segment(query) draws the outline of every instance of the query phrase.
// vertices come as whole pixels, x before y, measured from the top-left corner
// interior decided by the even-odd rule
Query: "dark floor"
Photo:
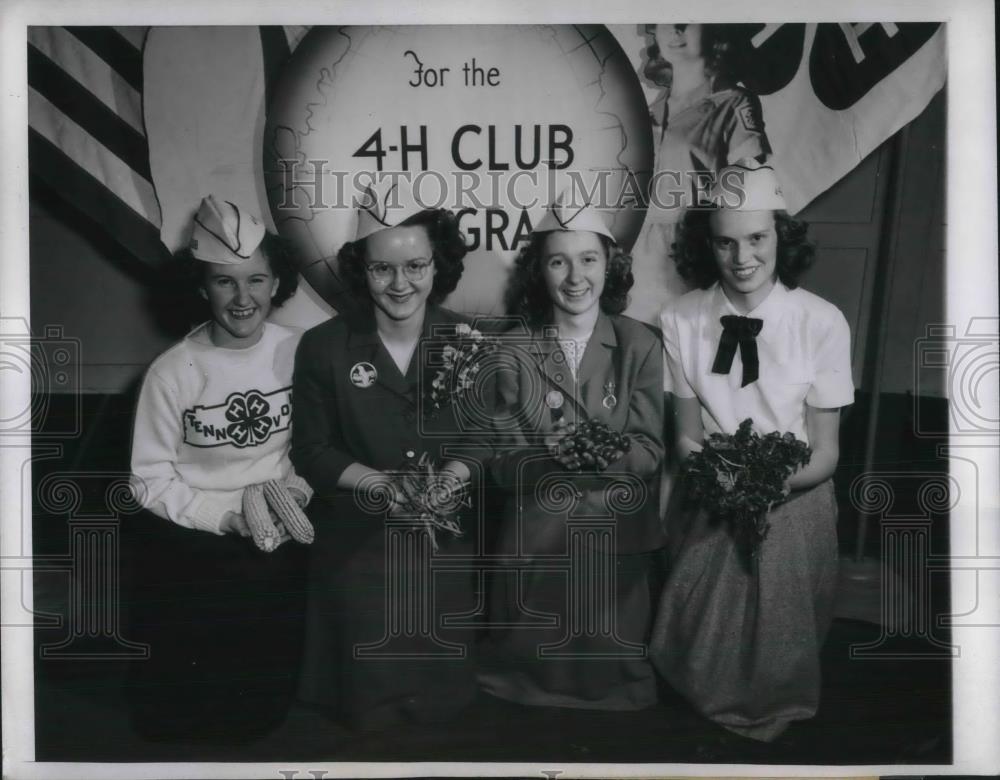
[[[859,622],[838,620],[824,651],[824,688],[820,712],[815,719],[795,725],[774,744],[766,745],[738,738],[702,719],[670,691],[664,691],[660,705],[642,712],[618,713],[523,707],[483,696],[456,722],[435,726],[404,725],[382,733],[360,735],[347,732],[307,707],[295,706],[282,726],[263,740],[250,745],[160,744],[145,742],[131,731],[125,713],[121,689],[124,666],[121,662],[39,661],[36,676],[36,748],[38,761],[323,761],[387,761],[552,762],[849,764],[946,763],[950,761],[950,681],[948,660],[850,660],[849,645],[876,640],[878,628]]]
[[[823,655],[824,682],[821,709],[813,720],[795,725],[775,743],[767,745],[741,739],[702,719],[668,689],[655,708],[631,714],[521,707],[482,696],[459,720],[439,726],[406,725],[381,733],[358,735],[345,731],[306,707],[293,707],[282,727],[260,742],[238,746],[148,743],[130,730],[121,691],[125,668],[123,661],[37,659],[35,681],[36,758],[40,761],[286,761],[305,770],[307,761],[473,761],[534,762],[860,764],[945,764],[951,761],[951,668],[947,657],[898,658],[934,650],[927,641],[914,638],[882,649],[896,652],[893,660],[883,653],[875,659],[851,659],[850,647],[878,640],[879,626],[843,617],[879,619],[879,586],[844,578],[840,608]],[[57,472],[69,476],[79,486],[81,506],[75,517],[88,512],[107,517],[108,484],[126,471],[132,402],[126,398],[85,398],[81,410],[53,405],[48,420],[61,423],[60,415],[81,415],[83,434],[66,441],[62,457],[34,463],[35,507],[33,538],[36,556],[65,556],[68,542],[66,508],[45,510],[39,494],[54,486],[44,480]],[[892,406],[883,401],[883,416],[895,413],[901,418],[890,426],[899,436],[884,436],[878,467],[908,470],[941,470],[931,442],[910,438],[907,402]],[[844,447],[837,483],[842,512],[839,532],[845,561],[854,553],[857,523],[845,498],[851,479],[863,468],[856,448]],[[63,613],[68,596],[66,573],[36,573],[35,607]],[[947,553],[947,517],[934,519],[931,543],[935,553]],[[35,646],[55,642],[67,634],[66,629],[37,629]],[[947,608],[947,578],[936,578],[935,615]],[[846,420],[844,442],[858,442],[863,413]],[[868,528],[866,553],[879,555],[879,527]]]

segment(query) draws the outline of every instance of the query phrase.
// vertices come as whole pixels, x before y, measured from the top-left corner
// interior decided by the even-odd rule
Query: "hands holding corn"
[[[277,480],[269,480],[263,483],[248,486],[243,492],[243,514],[249,534],[258,548],[266,552],[271,552],[290,538],[304,544],[311,544],[314,539],[314,529],[290,491],[283,483]]]

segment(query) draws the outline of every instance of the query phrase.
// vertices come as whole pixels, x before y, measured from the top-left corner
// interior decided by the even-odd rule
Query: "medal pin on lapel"
[[[602,401],[602,405],[607,409],[613,409],[617,404],[617,399],[614,393],[616,387],[615,382],[611,381],[605,383],[604,388],[605,395]]]

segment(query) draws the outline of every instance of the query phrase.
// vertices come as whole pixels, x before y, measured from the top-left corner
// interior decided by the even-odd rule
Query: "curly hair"
[[[435,272],[432,289],[427,302],[434,304],[439,303],[455,290],[464,271],[464,257],[469,251],[455,213],[446,209],[427,209],[401,222],[400,227],[421,226],[425,228],[432,247]],[[364,300],[370,299],[365,264],[367,260],[366,239],[344,243],[338,253],[337,258],[340,274],[351,293]]]
[[[542,271],[542,260],[545,242],[549,233],[531,233],[529,242],[521,251],[515,261],[505,296],[505,303],[508,314],[524,316],[533,327],[543,324],[552,311],[552,302],[544,281]],[[616,315],[624,311],[628,304],[628,294],[634,282],[631,257],[607,237],[598,235],[607,257],[605,285],[599,301],[601,309],[605,314]]]
[[[705,74],[711,78],[716,89],[726,86],[734,86],[738,80],[739,63],[737,59],[735,25],[725,24],[702,24],[700,34],[700,48],[704,62]],[[665,87],[663,70],[668,66],[657,41],[647,48],[647,60],[642,74],[655,83]],[[655,31],[655,25],[647,25],[647,31],[651,28]]]
[[[181,295],[185,299],[190,321],[199,322],[211,317],[208,302],[198,293],[204,284],[206,263],[194,257],[186,246],[174,254],[174,263],[170,273]],[[279,280],[278,288],[271,302],[274,308],[280,307],[296,292],[299,281],[299,274],[296,263],[296,250],[288,240],[274,233],[266,232],[259,247],[267,260],[271,273]]]
[[[673,245],[674,260],[680,275],[700,289],[706,289],[720,279],[712,246],[712,234],[710,220],[713,208],[700,208],[687,211],[677,233],[677,237]],[[774,214],[775,228],[778,240],[776,262],[778,278],[790,289],[797,287],[799,278],[813,264],[815,256],[815,246],[807,237],[808,222],[792,218],[785,211],[777,210]]]
[[[736,54],[736,43],[737,37],[734,33],[735,25],[727,24],[703,24],[701,32],[701,48],[705,61],[705,69],[712,79],[714,88],[719,89],[725,86],[734,86],[739,79],[738,74],[738,62]]]

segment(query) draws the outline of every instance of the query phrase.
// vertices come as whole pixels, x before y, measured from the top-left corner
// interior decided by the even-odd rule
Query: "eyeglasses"
[[[366,270],[375,282],[382,283],[387,283],[395,277],[396,269],[401,268],[404,276],[408,281],[415,282],[425,278],[429,269],[433,263],[429,261],[419,260],[412,260],[400,265],[395,265],[385,262],[373,262],[365,264]]]

